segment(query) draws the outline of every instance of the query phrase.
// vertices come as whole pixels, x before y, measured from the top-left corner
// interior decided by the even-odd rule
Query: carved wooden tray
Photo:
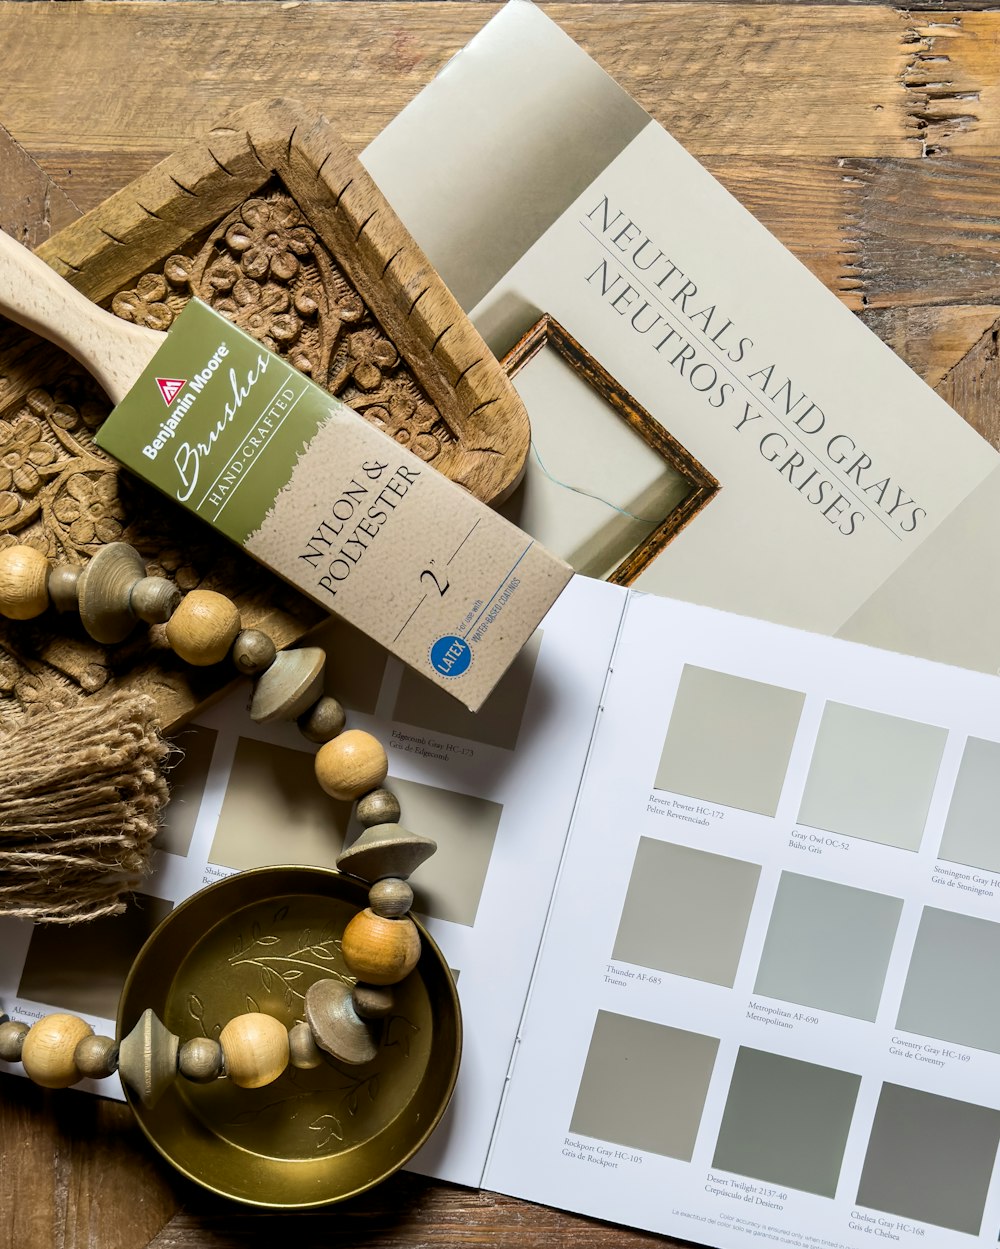
[[[324,120],[290,102],[278,100],[248,106],[45,243],[38,253],[85,294],[125,318],[163,330],[194,294],[311,376],[411,450],[488,503],[505,496],[520,477],[529,444],[528,418],[507,377],[358,161]],[[55,559],[83,563],[104,543],[123,539],[138,547],[148,565],[173,577],[185,591],[199,585],[227,593],[238,602],[246,625],[264,628],[283,646],[321,619],[322,611],[119,468],[93,444],[92,433],[109,412],[108,400],[70,359],[22,330],[4,323],[0,339],[0,545],[27,541]],[[118,684],[155,695],[164,727],[173,728],[233,678],[227,666],[193,672],[174,659],[157,630],[141,630],[119,647],[102,648],[85,637],[77,622],[45,615],[33,623],[0,622],[0,712],[40,701],[51,704]]]

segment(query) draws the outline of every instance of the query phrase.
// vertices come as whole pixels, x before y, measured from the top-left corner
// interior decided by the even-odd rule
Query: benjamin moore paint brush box
[[[202,303],[192,299],[138,382],[98,432],[97,443],[144,479],[199,516],[312,599],[354,625],[476,711],[573,574],[569,566]]]

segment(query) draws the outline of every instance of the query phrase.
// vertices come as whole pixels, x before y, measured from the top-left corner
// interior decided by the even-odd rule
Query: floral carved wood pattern
[[[110,307],[121,318],[165,332],[188,300],[195,295],[336,395],[428,462],[455,436],[428,400],[395,347],[286,191],[276,183],[231,211],[191,254],[176,253],[113,296]],[[31,389],[19,402],[0,410],[0,546],[22,543],[40,548],[54,562],[84,563],[104,542],[131,541],[148,559],[156,547],[154,534],[179,527],[188,531],[183,550],[158,551],[150,561],[151,572],[172,577],[185,591],[218,580],[206,575],[210,564],[219,562],[218,545],[141,484],[126,477],[92,439],[111,407],[99,389],[75,365],[67,364],[56,382]],[[69,695],[95,692],[115,677],[115,663],[68,620],[67,637],[43,643],[39,626],[0,621],[0,698],[11,698],[22,709],[38,701],[52,706]],[[158,664],[173,665],[156,629],[151,639]],[[120,651],[121,667],[130,671],[136,659],[134,642]],[[237,552],[226,551],[227,581],[233,576],[229,565],[250,563]],[[240,580],[271,577],[251,564]],[[286,599],[299,597],[281,587]]]
[[[195,295],[345,402],[405,447],[487,502],[503,497],[522,470],[530,439],[524,407],[494,358],[354,156],[325,120],[284,100],[249,105],[42,245],[38,254],[91,299],[133,322],[165,331],[188,300]],[[280,647],[292,643],[326,614],[159,494],[119,469],[92,441],[109,408],[105,395],[73,361],[26,332],[0,324],[0,547],[22,542],[38,547],[53,561],[82,564],[106,542],[121,540],[134,544],[153,573],[167,573],[186,591],[198,586],[220,590],[236,601],[245,627],[264,628]],[[138,629],[119,646],[103,647],[89,639],[72,613],[57,620],[51,611],[31,622],[0,621],[0,721],[33,704],[56,705],[115,685],[154,696],[164,728],[177,727],[234,679],[227,664],[192,670],[176,660],[165,643],[162,626]]]

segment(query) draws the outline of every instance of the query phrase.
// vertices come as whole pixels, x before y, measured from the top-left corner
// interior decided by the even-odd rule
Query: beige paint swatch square
[[[776,812],[804,700],[802,693],[686,664],[682,673],[654,783],[655,788],[772,817]]]
[[[314,754],[247,738],[239,738],[209,858],[212,863],[241,870],[281,864],[296,864],[335,868],[354,804],[334,800],[321,791],[315,779]]]
[[[691,1160],[719,1045],[716,1038],[601,1010],[597,1015],[569,1131],[629,1147],[687,1161]]]
[[[209,861],[239,870],[281,864],[300,864],[336,868],[336,860],[351,829],[359,830],[352,821],[353,803],[333,801],[315,783],[314,754],[242,738],[238,744],[211,851]],[[500,823],[502,805],[484,799],[390,776],[385,783],[399,799],[404,827],[436,840],[439,850],[414,873],[415,910],[422,914],[466,925],[474,924]]]
[[[731,987],[734,981],[761,870],[757,864],[643,837],[639,842],[613,951],[616,959],[690,978]]]
[[[123,914],[103,917],[78,925],[37,925],[32,933],[18,988],[19,997],[65,1010],[114,1019],[117,1013],[119,996],[132,963],[145,941],[172,909],[172,902],[150,895],[132,895]]]

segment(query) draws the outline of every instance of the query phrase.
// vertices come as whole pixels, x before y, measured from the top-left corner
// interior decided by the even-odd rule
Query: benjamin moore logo
[[[155,381],[157,386],[166,405],[170,406],[178,394],[187,384],[187,379],[163,378],[156,377]]]

